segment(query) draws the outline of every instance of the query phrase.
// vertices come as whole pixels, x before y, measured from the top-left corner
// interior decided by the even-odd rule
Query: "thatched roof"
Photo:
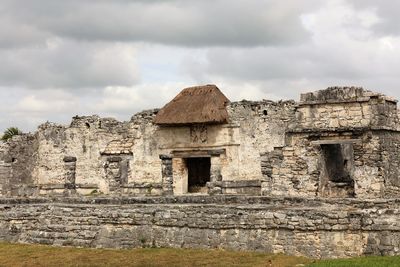
[[[204,86],[199,86],[187,88],[182,91],[170,102],[161,109],[155,118],[154,123],[162,125],[176,125],[199,124],[209,124],[226,123],[228,119],[228,114],[226,108],[227,104],[231,101],[214,85],[206,85]]]

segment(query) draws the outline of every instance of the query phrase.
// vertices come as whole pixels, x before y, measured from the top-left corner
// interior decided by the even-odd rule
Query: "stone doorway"
[[[324,197],[354,197],[355,193],[353,176],[354,168],[354,155],[353,144],[349,143],[339,144],[321,144],[322,159],[321,182],[321,192]]]
[[[163,178],[166,184],[171,186],[171,189],[174,195],[180,195],[190,193],[197,193],[208,194],[209,189],[206,184],[209,182],[215,182],[222,181],[220,155],[225,153],[225,149],[211,149],[209,150],[180,150],[172,151],[170,159],[172,160],[170,168],[166,165],[162,168],[169,168],[173,171],[171,176],[167,175],[167,172],[163,172]],[[165,165],[168,160],[164,160]],[[161,157],[165,159],[167,157]]]
[[[207,189],[206,186],[207,182],[210,182],[211,172],[211,157],[201,157],[197,158],[186,158],[186,164],[188,172],[188,193],[207,193]]]

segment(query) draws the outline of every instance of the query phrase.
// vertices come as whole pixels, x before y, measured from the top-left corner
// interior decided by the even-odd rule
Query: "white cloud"
[[[45,113],[43,114],[52,113],[58,113],[65,112],[69,110],[73,107],[77,108],[76,105],[77,99],[74,97],[62,91],[47,90],[44,92],[27,95],[22,97],[14,108],[20,112],[26,112],[30,114],[35,113]]]
[[[172,99],[180,90],[190,85],[182,83],[164,83],[160,84],[154,83],[144,84],[131,87],[126,87],[112,86],[105,88],[101,95],[100,100],[93,106],[92,110],[95,110],[103,114],[115,115],[120,114],[124,114],[125,116],[129,116],[136,112],[147,109],[159,108]]]
[[[0,122],[0,128],[4,129],[11,126],[16,126],[25,131],[32,131],[40,124],[49,120],[64,123],[68,122],[74,113],[75,112],[81,112],[85,109],[81,105],[79,98],[63,90],[42,90],[34,91],[21,88],[15,88],[11,90],[7,90],[6,88],[0,88],[1,103],[0,108],[0,113],[5,115]]]

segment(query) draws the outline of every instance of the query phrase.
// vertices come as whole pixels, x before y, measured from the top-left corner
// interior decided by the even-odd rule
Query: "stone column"
[[[77,158],[72,156],[65,156],[63,160],[64,161],[65,179],[64,183],[65,189],[74,190],[76,189],[76,164]]]
[[[212,156],[211,159],[211,163],[210,178],[210,182],[213,182],[222,181],[221,166],[220,156],[219,155],[217,156]]]
[[[108,181],[110,191],[115,191],[120,189],[121,185],[121,166],[122,158],[118,156],[108,156],[107,159],[105,166],[104,165],[106,175],[107,183]]]
[[[130,162],[130,159],[128,158],[123,158],[121,162],[120,163],[120,185],[123,186],[127,184],[129,179],[129,171],[130,165],[129,167]]]
[[[210,180],[211,181],[207,184],[208,190],[209,195],[222,194],[222,182],[221,165],[220,156],[218,155],[212,155],[211,158]]]
[[[185,161],[183,158],[173,158],[172,161],[173,181],[173,191],[174,195],[179,195],[186,194],[188,191],[188,172]]]
[[[162,171],[162,180],[163,194],[166,195],[173,195],[173,176],[172,161],[172,157],[168,155],[160,155]]]

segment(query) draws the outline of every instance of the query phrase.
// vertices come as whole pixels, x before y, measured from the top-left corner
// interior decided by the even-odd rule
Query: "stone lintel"
[[[68,162],[76,162],[77,160],[77,158],[73,156],[65,156],[63,159],[63,161],[67,163]]]
[[[108,158],[107,156],[107,161],[110,162],[118,162],[122,161],[122,158],[117,156],[109,156]]]
[[[209,150],[176,150],[171,153],[173,158],[186,158],[201,157],[205,157],[218,156],[225,153],[227,151],[224,149],[211,149]]]
[[[168,160],[172,159],[172,155],[166,154],[163,154],[159,155],[159,158],[162,160]]]
[[[338,139],[336,140],[325,140],[311,141],[311,145],[328,145],[343,144],[347,144],[362,143],[362,140],[360,139],[341,139],[343,140]]]

